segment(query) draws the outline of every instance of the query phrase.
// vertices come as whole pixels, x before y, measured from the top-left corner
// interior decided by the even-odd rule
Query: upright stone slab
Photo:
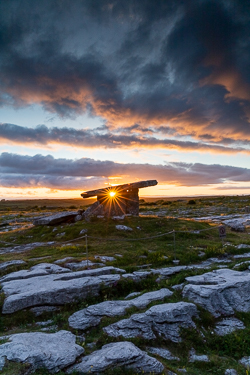
[[[139,214],[139,189],[151,186],[157,185],[157,180],[148,180],[146,181],[141,181],[133,183],[114,186],[85,192],[80,195],[84,198],[87,198],[97,196],[97,201],[92,206],[88,208],[89,212],[96,216],[100,215],[100,207],[102,207],[101,215],[108,217],[115,216],[122,216],[128,214],[136,216],[140,215]],[[86,219],[90,214],[85,212]]]

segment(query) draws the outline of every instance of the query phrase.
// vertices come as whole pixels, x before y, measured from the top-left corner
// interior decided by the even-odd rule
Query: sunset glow
[[[78,198],[83,191],[143,180],[157,179],[158,185],[140,192],[140,196],[165,196],[250,194],[250,85],[249,60],[250,42],[248,37],[250,30],[249,8],[240,1],[207,0],[186,2],[175,0],[157,2],[139,0],[98,2],[81,1],[74,4],[66,0],[62,3],[47,1],[34,3],[29,0],[21,8],[17,0],[0,3],[1,28],[0,33],[0,158],[0,199],[51,198]],[[118,199],[116,192],[111,190],[108,199]]]

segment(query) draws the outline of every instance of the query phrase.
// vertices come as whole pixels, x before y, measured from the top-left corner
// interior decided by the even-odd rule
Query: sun
[[[112,190],[109,194],[112,199],[116,194],[117,193],[113,191]]]

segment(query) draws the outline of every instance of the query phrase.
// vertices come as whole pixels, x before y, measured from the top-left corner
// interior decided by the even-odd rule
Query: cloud
[[[236,142],[228,139],[221,144],[199,142],[195,142],[184,140],[177,140],[181,136],[174,138],[158,138],[146,135],[137,134],[138,126],[131,127],[131,131],[129,135],[124,128],[120,132],[111,132],[104,128],[97,129],[93,130],[89,129],[79,130],[72,128],[59,128],[57,127],[49,128],[44,125],[40,125],[35,128],[24,127],[12,124],[0,123],[0,140],[22,145],[25,144],[33,144],[42,146],[46,145],[55,144],[84,148],[133,148],[137,147],[150,148],[174,149],[218,153],[236,153],[241,152],[250,153],[249,144],[243,141],[242,146],[239,141]],[[232,144],[235,143],[235,147],[229,147],[228,144]],[[150,132],[148,130],[144,132]]]
[[[160,184],[173,184],[181,186],[196,186],[209,185],[234,182],[245,182],[250,180],[250,169],[228,166],[216,165],[209,165],[198,163],[186,163],[174,162],[163,165],[158,165],[131,163],[123,164],[110,161],[101,161],[88,158],[83,158],[75,160],[67,159],[55,159],[50,155],[44,156],[40,155],[30,156],[25,156],[16,154],[2,153],[0,156],[0,186],[5,187],[45,187],[53,189],[70,190],[79,189],[86,190],[94,188],[100,188],[104,186],[108,183],[114,183],[114,175],[120,183],[124,183],[149,179],[157,179]]]
[[[220,187],[216,187],[212,189],[216,190],[250,190],[250,186],[222,186]]]
[[[24,0],[21,7],[18,0],[0,4],[0,103],[5,106],[25,106],[34,103],[40,104],[46,110],[62,116],[74,117],[83,112],[102,117],[111,130],[118,127],[129,127],[138,124],[143,128],[154,127],[156,134],[159,127],[165,126],[183,136],[190,135],[194,139],[206,144],[208,134],[218,143],[222,138],[243,139],[250,140],[250,89],[249,61],[250,57],[250,14],[249,3],[238,0],[207,0],[173,1],[129,0],[121,2],[113,0],[56,1],[34,2],[30,0]]]

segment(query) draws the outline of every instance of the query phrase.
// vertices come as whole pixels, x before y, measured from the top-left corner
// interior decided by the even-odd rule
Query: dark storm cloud
[[[250,169],[236,167],[216,165],[207,165],[199,163],[169,163],[165,165],[156,165],[132,163],[122,164],[109,161],[102,161],[86,158],[76,160],[62,159],[55,159],[50,155],[44,156],[40,155],[30,156],[25,156],[7,153],[0,154],[0,186],[5,187],[48,187],[58,189],[79,189],[86,190],[90,188],[105,186],[111,176],[122,177],[123,181],[128,182],[136,180],[152,179],[152,175],[160,183],[174,184],[187,186],[217,184],[225,182],[242,182],[249,181],[250,177]]]
[[[14,0],[0,3],[0,103],[21,106],[33,103],[41,104],[45,109],[61,116],[74,116],[83,112],[99,115],[105,119],[110,128],[138,124],[143,128],[153,124],[155,128],[168,125],[169,129],[177,129],[181,135],[187,134],[206,142],[209,134],[215,142],[221,138],[250,139],[250,72],[249,68],[250,54],[250,7],[248,1],[236,0],[174,0],[145,0],[107,1],[87,0],[70,2],[69,0],[34,2],[30,0]]]
[[[49,128],[44,125],[40,125],[35,128],[22,127],[14,124],[0,124],[0,140],[7,141],[20,145],[29,144],[44,146],[55,143],[61,145],[71,146],[83,148],[96,148],[100,147],[107,148],[133,148],[138,147],[175,149],[184,150],[203,151],[217,153],[234,153],[243,152],[250,153],[249,146],[247,142],[240,147],[238,142],[234,148],[222,145],[212,144],[206,144],[202,142],[195,142],[164,138],[160,139],[150,136],[143,136],[136,134],[128,134],[122,128],[123,134],[107,132],[105,127],[93,130],[88,129],[84,130],[79,130],[71,128],[56,128],[58,127]],[[138,126],[134,126],[129,130],[138,130]],[[225,144],[230,143],[230,139],[226,141]],[[233,143],[232,139],[231,144]]]

